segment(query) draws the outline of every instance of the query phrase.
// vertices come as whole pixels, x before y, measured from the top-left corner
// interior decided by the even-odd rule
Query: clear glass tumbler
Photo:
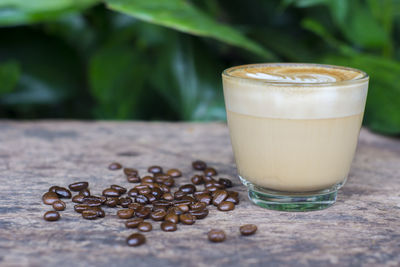
[[[271,209],[290,211],[303,211],[324,209],[335,203],[338,190],[346,181],[355,152],[366,101],[369,77],[365,72],[351,68],[330,65],[283,63],[269,63],[238,66],[227,69],[222,73],[224,94],[229,130],[239,178],[248,189],[249,198],[257,205]]]

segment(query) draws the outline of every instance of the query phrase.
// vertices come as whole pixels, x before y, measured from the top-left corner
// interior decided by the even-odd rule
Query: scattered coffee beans
[[[257,226],[253,224],[247,224],[245,225],[241,225],[239,229],[241,234],[246,236],[254,234],[257,230]]]
[[[230,211],[234,209],[235,207],[234,203],[226,201],[221,202],[218,206],[218,210],[223,211]]]
[[[216,170],[213,168],[209,168],[211,167],[204,169],[204,175],[207,176],[214,176],[218,174]]]
[[[127,208],[129,209],[122,209],[117,211],[117,216],[122,219],[129,219],[133,217],[135,212],[134,210]]]
[[[223,230],[213,229],[208,232],[208,239],[212,242],[221,242],[225,241],[226,237],[225,232]]]
[[[147,222],[143,222],[141,223],[137,226],[138,230],[144,232],[148,232],[152,230],[152,226],[151,223]]]
[[[57,194],[53,192],[46,192],[42,197],[42,199],[43,203],[47,205],[51,205],[55,202],[59,200],[59,198]]]
[[[43,215],[44,220],[49,221],[56,221],[60,219],[60,214],[56,211],[47,211],[44,215],[44,217]]]
[[[180,170],[176,169],[172,169],[168,170],[166,174],[170,175],[173,178],[177,178],[182,176],[182,174]]]
[[[114,162],[112,163],[108,166],[109,171],[110,170],[118,170],[122,168],[122,165],[121,164],[117,162]]]
[[[139,224],[141,224],[144,220],[141,218],[136,218],[128,220],[125,222],[125,226],[128,228],[137,228]]]
[[[197,161],[192,162],[192,165],[193,169],[198,170],[205,170],[207,168],[207,164],[203,161],[199,160],[195,160]]]
[[[65,202],[64,202],[60,200],[53,202],[52,206],[54,210],[58,211],[62,211],[65,210],[66,206]]]
[[[82,211],[82,217],[85,219],[89,220],[93,220],[97,218],[98,216],[98,214],[96,210],[89,208],[90,209],[86,209]]]
[[[145,243],[146,241],[146,240],[145,236],[139,233],[135,233],[128,236],[128,237],[126,241],[129,247],[130,246],[139,246]]]
[[[177,229],[177,225],[175,223],[168,221],[164,221],[163,223],[162,221],[160,228],[161,226],[161,230],[168,232],[176,231]]]
[[[148,172],[154,174],[159,174],[163,173],[163,171],[162,167],[154,165],[155,166],[151,166],[148,168]]]
[[[88,188],[88,182],[82,181],[83,182],[79,182],[73,183],[68,186],[71,191],[75,191],[78,192],[84,189]]]

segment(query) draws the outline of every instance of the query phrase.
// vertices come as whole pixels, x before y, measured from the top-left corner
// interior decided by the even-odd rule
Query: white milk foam
[[[316,66],[311,64],[285,65],[263,64],[245,68],[233,68],[225,71],[223,78],[225,103],[227,110],[241,114],[259,117],[290,119],[317,119],[345,117],[362,113],[365,105],[368,86],[368,78],[363,78],[363,73],[357,70],[328,67],[321,65]]]

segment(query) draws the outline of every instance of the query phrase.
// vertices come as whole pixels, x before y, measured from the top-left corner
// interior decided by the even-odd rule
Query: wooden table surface
[[[247,199],[246,191],[235,176],[235,166],[226,125],[222,123],[176,123],[47,121],[39,122],[21,122],[1,121],[0,129],[0,266],[222,266],[333,266],[400,266],[400,141],[376,135],[362,129],[358,149],[347,184],[340,190],[337,203],[326,210],[302,213],[270,211],[254,205]],[[179,167],[185,176],[177,179],[178,184],[187,183],[192,175],[191,160],[203,159],[220,171],[221,176],[230,177],[235,183],[235,190],[240,192],[240,203],[234,211],[222,213],[211,208],[209,216],[191,226],[179,225],[178,232],[162,232],[159,228],[159,223],[153,223],[154,230],[146,234],[148,244],[138,247],[125,246],[125,238],[135,230],[126,229],[122,220],[116,217],[116,209],[105,208],[107,217],[93,221],[82,220],[80,215],[74,212],[72,203],[67,199],[67,209],[61,213],[61,221],[47,222],[42,219],[43,213],[51,208],[41,203],[41,195],[52,185],[65,186],[75,181],[87,180],[94,194],[112,184],[119,184],[132,188],[133,184],[128,184],[121,171],[109,171],[106,166],[116,160],[125,166],[136,167],[143,175],[150,164],[158,164],[166,168]],[[227,242],[216,244],[207,242],[206,233],[214,227],[224,229],[227,234]],[[254,223],[260,228],[255,236],[243,237],[238,234],[238,227],[246,223]]]

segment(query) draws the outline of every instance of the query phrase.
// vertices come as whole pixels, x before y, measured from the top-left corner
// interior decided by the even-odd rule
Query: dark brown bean
[[[145,219],[149,217],[151,213],[151,208],[143,206],[136,208],[135,214],[137,217]]]
[[[238,192],[232,191],[228,191],[228,197],[224,200],[227,201],[234,203],[235,205],[239,204],[239,197]]]
[[[234,209],[235,207],[235,206],[232,202],[224,201],[222,202],[218,205],[218,210],[223,211],[230,211]]]
[[[209,167],[204,170],[204,175],[207,176],[214,176],[218,174],[218,172],[213,168]]]
[[[209,231],[208,236],[209,241],[214,242],[223,242],[226,238],[225,232],[223,230],[213,229]]]
[[[233,184],[231,180],[226,178],[220,178],[218,181],[218,183],[225,186],[225,188],[229,188],[233,186]]]
[[[58,211],[62,211],[65,210],[66,206],[65,202],[64,202],[60,200],[53,202],[52,206],[54,210]]]
[[[183,200],[174,200],[173,202],[174,206],[184,205],[188,205],[192,204],[192,201],[188,200],[187,200],[181,199]]]
[[[153,211],[150,216],[154,221],[162,221],[165,217],[167,214],[165,210],[161,209],[158,210],[154,211]]]
[[[163,193],[160,188],[156,187],[154,189],[153,187],[151,194],[158,199],[160,199],[163,194]]]
[[[167,193],[171,192],[170,191],[170,187],[166,186],[168,185],[163,184],[159,184],[159,186],[162,191],[162,192]]]
[[[216,181],[213,177],[209,176],[203,176],[203,179],[205,183],[208,182],[213,181],[211,182],[216,182]]]
[[[166,200],[159,200],[155,201],[153,203],[152,202],[153,206],[160,206],[167,207],[171,206],[171,202]]]
[[[212,194],[213,198],[212,202],[214,206],[217,206],[221,204],[228,196],[228,192],[224,190],[217,190]]]
[[[78,192],[84,189],[88,188],[89,183],[85,181],[80,181],[82,182],[77,182],[73,183],[68,186],[71,191],[75,191]]]
[[[123,207],[126,208],[133,202],[131,198],[129,197],[122,197],[118,199],[118,204]]]
[[[154,183],[154,179],[155,181],[154,177],[148,176],[144,176],[146,177],[142,177],[141,180],[142,184],[143,182],[148,183]]]
[[[205,170],[207,168],[207,164],[203,161],[199,160],[195,160],[197,161],[192,162],[192,167],[196,170]]]
[[[190,202],[188,205],[193,203],[197,201],[191,196],[185,195],[187,196],[182,197],[181,201],[182,200],[184,200]]]
[[[180,200],[185,196],[188,194],[182,191],[176,191],[174,194],[174,199],[179,200]]]
[[[191,210],[201,210],[205,209],[207,205],[203,202],[196,202],[192,204],[189,205],[191,206],[189,206]]]
[[[216,191],[220,189],[219,188],[215,186],[211,186],[206,188],[207,190],[207,191],[211,192],[211,193]]]
[[[199,185],[204,183],[203,176],[199,175],[195,175],[191,178],[191,182],[196,185]]]
[[[164,219],[164,221],[169,222],[176,224],[179,222],[179,218],[178,215],[174,214],[176,213],[170,212],[168,213],[167,214]]]
[[[90,196],[90,192],[89,189],[85,188],[85,189],[80,190],[78,194],[84,196],[85,197]]]
[[[207,193],[202,193],[204,194],[197,195],[196,198],[197,201],[205,203],[206,205],[210,205],[212,201],[212,197]]]
[[[74,206],[74,210],[78,213],[81,213],[85,210],[90,208],[91,207],[86,204],[78,204]]]
[[[127,220],[125,223],[126,228],[137,228],[139,224],[143,222],[144,220],[141,218],[135,218],[133,219]]]
[[[186,184],[184,185],[183,185],[179,187],[179,191],[186,192],[184,193],[190,194],[194,193],[196,191],[196,187],[192,184]]]
[[[129,195],[127,196],[133,197],[137,197],[139,194],[137,189],[135,188],[133,188],[129,190],[127,194]]]
[[[149,203],[152,203],[157,200],[155,196],[150,193],[151,194],[144,194],[144,195],[148,200]]]
[[[254,234],[257,230],[257,226],[253,224],[247,224],[245,225],[241,225],[239,229],[241,234],[246,236]]]
[[[191,225],[195,223],[196,219],[192,214],[188,213],[184,213],[179,216],[179,221],[184,224],[189,225]]]
[[[53,192],[49,191],[51,192],[46,192],[42,197],[42,199],[43,203],[47,205],[51,205],[55,202],[59,200],[59,198],[57,194]]]
[[[167,214],[170,213],[174,213],[174,214],[179,216],[180,215],[184,213],[183,211],[178,208],[174,206],[175,207],[172,207],[168,208],[167,213]]]
[[[148,222],[143,222],[141,223],[137,226],[138,230],[144,232],[148,232],[152,230],[152,224]]]
[[[106,205],[109,207],[116,207],[119,202],[119,199],[115,197],[108,197],[105,204]]]
[[[197,218],[195,219],[202,219],[209,215],[209,211],[208,209],[204,209],[202,210],[190,210],[189,213],[194,216]]]
[[[139,174],[137,170],[133,168],[124,168],[123,171],[126,176],[138,176],[138,174]]]
[[[71,196],[72,196],[70,191],[66,188],[62,187],[57,187],[55,188],[55,192],[59,197],[60,198],[71,198]]]
[[[117,216],[122,219],[129,219],[133,217],[135,213],[136,212],[132,209],[128,209],[130,208],[126,209],[122,209],[117,211]]]
[[[145,236],[139,233],[136,233],[129,235],[126,241],[128,246],[139,246],[145,243],[146,241],[146,240]]]
[[[172,232],[177,230],[177,225],[174,223],[170,221],[164,221],[163,223],[162,221],[160,228],[161,226],[161,230],[168,232]]]
[[[135,212],[138,208],[142,207],[142,205],[138,203],[132,203],[128,205],[128,208],[133,209]]]
[[[144,195],[138,195],[135,199],[136,202],[140,204],[145,205],[149,202],[147,197]]]
[[[90,209],[83,210],[82,213],[82,217],[85,219],[89,220],[93,220],[97,218],[98,216],[98,212],[96,210],[92,209],[88,208]]]
[[[75,195],[72,199],[72,202],[77,203],[83,203],[83,201],[85,197],[85,196],[78,194],[79,195]]]
[[[102,203],[100,199],[90,198],[88,197],[84,197],[82,202],[83,204],[87,204],[88,206],[93,207],[101,206],[102,204]]]
[[[171,176],[173,178],[177,178],[182,176],[182,172],[180,170],[176,169],[169,169],[167,172],[167,174]]]
[[[130,183],[139,183],[141,180],[139,176],[137,175],[129,175],[131,176],[127,176],[127,181]]]
[[[56,221],[60,219],[60,214],[56,211],[47,211],[44,215],[44,217],[43,215],[44,220],[49,221]]]
[[[111,197],[119,197],[121,195],[118,190],[117,190],[113,188],[108,188],[104,190],[103,190],[102,194],[104,195],[102,196]]]
[[[151,166],[148,168],[148,172],[150,173],[155,174],[163,173],[163,171],[162,167],[154,165],[155,166]]]
[[[110,170],[118,170],[122,168],[122,165],[121,164],[117,162],[114,162],[112,163],[108,166],[109,171]]]
[[[100,207],[90,207],[90,209],[92,209],[96,211],[97,213],[97,217],[101,218],[105,217],[105,213],[103,209]]]
[[[180,204],[182,205],[178,205],[177,208],[179,209],[184,213],[188,212],[189,211],[189,207],[190,206],[186,205]]]
[[[150,194],[152,190],[148,187],[145,187],[138,190],[139,195],[140,194],[143,195]]]
[[[118,191],[120,195],[125,194],[127,191],[127,189],[121,186],[117,185],[113,184],[115,185],[111,185],[110,188],[112,188]]]

